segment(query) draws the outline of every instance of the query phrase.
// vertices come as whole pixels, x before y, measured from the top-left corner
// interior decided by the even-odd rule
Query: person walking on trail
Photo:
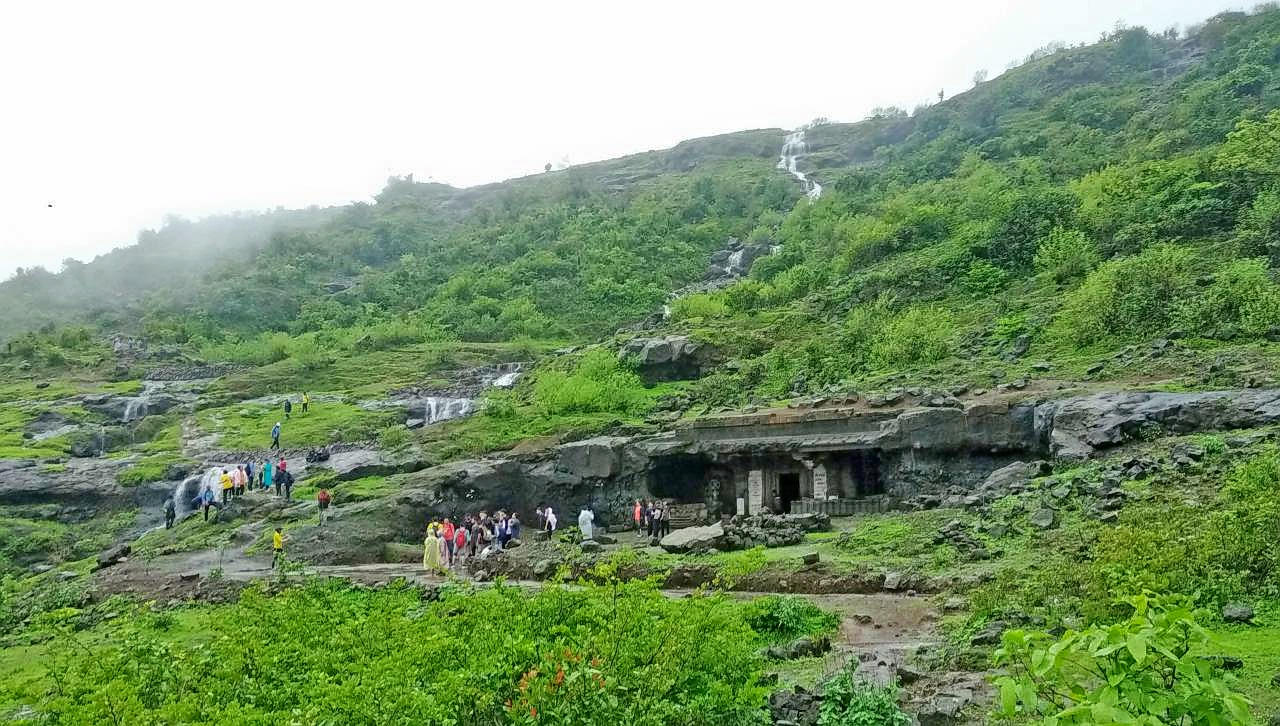
[[[553,533],[557,529],[558,520],[551,507],[549,506],[545,509],[546,521],[546,531]]]
[[[578,519],[578,524],[581,531],[583,540],[592,540],[594,533],[594,513],[588,508],[584,507],[580,512]]]
[[[163,506],[165,518],[165,528],[170,529],[173,527],[176,516],[176,508],[172,497],[168,497],[164,502]]]
[[[290,417],[292,409],[292,402],[290,398],[285,398],[283,405],[283,409],[285,418],[287,421]]]
[[[438,574],[441,570],[441,541],[434,529],[428,526],[424,543],[423,569],[434,574]]]
[[[460,563],[466,556],[466,551],[468,543],[469,532],[465,522],[456,528],[453,541],[453,555],[455,563]]]
[[[224,505],[228,504],[234,484],[231,476],[226,469],[223,469],[220,478],[221,492],[222,502]]]
[[[308,413],[309,407],[309,395],[307,392],[303,392],[301,399],[301,410],[303,414]]]
[[[206,486],[202,493],[194,500],[195,505],[202,508],[204,521],[208,523],[209,517],[209,510],[214,504],[216,497],[211,487]]]
[[[271,431],[271,438],[272,442],[270,448],[271,449],[279,450],[281,448],[279,440],[281,431],[281,422],[277,421]]]
[[[639,538],[641,531],[641,526],[643,518],[643,508],[640,500],[636,499],[634,505],[632,515],[634,531],[635,536]]]
[[[445,557],[445,567],[452,567],[455,554],[455,547],[454,538],[456,528],[449,517],[445,517],[441,526],[441,535],[444,541]]]
[[[274,476],[274,467],[271,462],[268,460],[263,463],[262,470],[262,484],[264,489],[268,490],[272,488]],[[279,496],[279,488],[277,483],[276,486],[276,495]]]
[[[671,507],[670,504],[665,504],[660,510],[660,536],[665,537],[670,534]]]
[[[276,527],[273,534],[273,551],[272,570],[283,564],[284,556],[284,539],[281,527]]]
[[[254,477],[254,469],[252,461],[245,461],[244,467],[246,478],[246,487],[252,487],[256,484]]]
[[[319,512],[320,523],[323,524],[326,518],[326,513],[331,501],[331,497],[327,489],[321,488],[317,493],[317,501]]]
[[[284,496],[285,500],[290,500],[292,488],[294,481],[294,477],[287,469],[287,463],[282,457],[281,464],[280,477],[282,481]]]

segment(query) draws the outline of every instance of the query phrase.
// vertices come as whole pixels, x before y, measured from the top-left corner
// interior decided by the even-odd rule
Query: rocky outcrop
[[[699,377],[717,362],[716,350],[707,345],[693,340],[687,336],[667,336],[663,337],[637,337],[627,342],[620,350],[619,357],[634,363],[642,377],[648,382],[653,382],[694,379]]]
[[[1257,427],[1280,422],[1280,390],[1246,390],[1193,393],[1139,392],[1114,392],[1043,404],[1044,416],[1052,418],[1050,441],[1051,452],[1056,456],[1077,459],[1086,458],[1096,451],[1121,445],[1152,434],[1181,434]]]

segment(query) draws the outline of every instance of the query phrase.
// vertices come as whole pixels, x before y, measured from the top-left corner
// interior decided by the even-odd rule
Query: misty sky
[[[1119,21],[1156,30],[1194,23],[1241,4],[1214,0],[986,0],[919,2],[709,2],[701,0],[631,2],[328,2],[13,2],[0,5],[0,275],[37,263],[56,270],[65,257],[85,259],[133,241],[139,229],[158,226],[167,213],[191,217],[236,210],[335,204],[371,197],[393,173],[465,186],[541,171],[544,163],[577,163],[669,146],[685,138],[748,128],[797,126],[817,116],[856,121],[877,105],[912,106],[968,88],[975,69],[988,68],[993,78],[1015,59],[1050,41],[1092,41]]]

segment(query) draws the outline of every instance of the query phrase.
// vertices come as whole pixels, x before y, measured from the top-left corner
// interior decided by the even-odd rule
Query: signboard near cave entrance
[[[812,472],[813,490],[812,498],[819,501],[827,500],[828,478],[828,472],[824,464],[819,464],[814,467]]]
[[[756,514],[761,512],[763,505],[763,471],[758,469],[752,469],[748,475],[749,513]]]

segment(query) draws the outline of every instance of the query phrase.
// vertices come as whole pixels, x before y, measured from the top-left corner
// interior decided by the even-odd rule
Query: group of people
[[[223,468],[218,480],[221,505],[226,505],[234,498],[246,495],[252,489],[266,491],[274,489],[275,496],[291,499],[294,476],[289,472],[286,459],[282,456],[275,463],[268,460],[256,463],[248,461],[231,469]],[[212,485],[206,485],[192,502],[193,507],[202,509],[204,520],[208,522],[210,509],[219,505],[219,496]],[[173,502],[170,498],[165,504],[166,528],[172,528],[174,519]]]
[[[639,538],[644,531],[644,535],[650,538],[657,537],[663,537],[670,533],[670,523],[671,511],[669,505],[659,500],[643,501],[636,499],[632,515],[634,531]]]
[[[518,514],[499,511],[492,515],[483,511],[475,515],[466,515],[461,522],[455,524],[449,516],[440,521],[433,520],[428,526],[424,543],[423,568],[429,571],[440,573],[461,563],[464,559],[482,554],[487,548],[504,549],[510,541],[520,537],[523,526]]]

